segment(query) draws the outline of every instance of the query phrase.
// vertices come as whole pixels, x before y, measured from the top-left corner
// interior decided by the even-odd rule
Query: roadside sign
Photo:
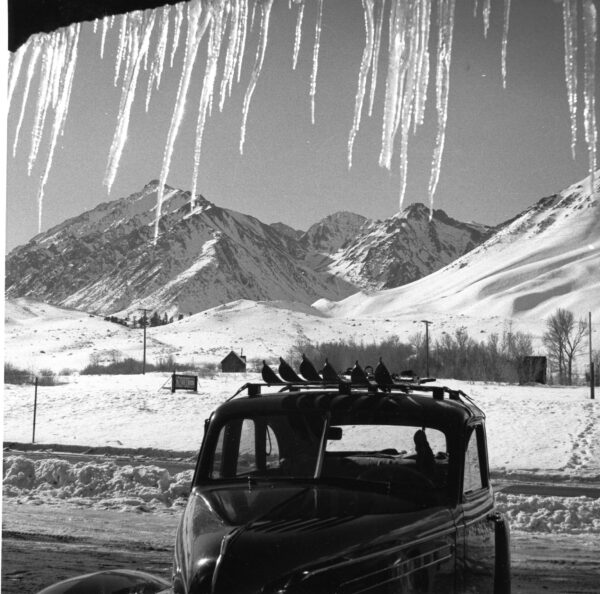
[[[197,391],[198,379],[197,375],[191,375],[177,374],[173,373],[172,376],[171,388],[171,392],[174,393],[177,389],[190,390]]]

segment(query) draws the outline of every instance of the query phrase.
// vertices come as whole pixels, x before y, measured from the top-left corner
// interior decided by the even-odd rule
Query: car
[[[189,497],[176,534],[171,593],[176,594],[352,594],[476,592],[510,594],[510,544],[508,523],[495,507],[488,462],[485,415],[465,393],[415,378],[392,376],[381,361],[372,373],[366,373],[357,363],[347,376],[339,376],[327,362],[320,374],[306,358],[298,376],[283,359],[277,373],[265,363],[261,382],[248,383],[207,418]]]

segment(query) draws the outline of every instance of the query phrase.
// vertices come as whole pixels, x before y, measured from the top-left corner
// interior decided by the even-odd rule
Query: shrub
[[[4,363],[4,383],[9,384],[22,384],[33,383],[34,379],[34,374],[30,371],[19,368],[14,365],[10,363]]]
[[[107,365],[101,365],[93,361],[82,370],[80,374],[87,375],[98,375],[107,374],[122,375],[141,374],[143,370],[143,362],[130,358],[126,358],[121,361],[111,363]],[[147,372],[155,370],[153,365],[146,363],[146,370]]]
[[[37,376],[39,386],[52,386],[57,385],[60,383],[55,373],[49,369],[42,369],[37,372],[30,370],[21,369],[16,366],[9,363],[5,363],[4,368],[4,382],[7,384],[16,384],[20,385],[25,384],[34,384]]]

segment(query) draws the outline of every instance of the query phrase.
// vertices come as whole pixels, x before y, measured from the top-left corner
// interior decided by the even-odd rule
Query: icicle
[[[400,121],[401,140],[400,149],[400,182],[399,205],[401,209],[404,202],[407,183],[408,159],[408,146],[409,134],[415,108],[416,91],[419,87],[417,79],[421,65],[419,50],[421,43],[421,15],[422,3],[416,0],[410,8],[408,16],[408,46],[407,67],[405,73],[404,91],[401,104]]]
[[[595,102],[596,82],[595,78],[596,74],[597,19],[597,12],[593,0],[584,0],[583,8],[584,18],[584,102],[584,119],[585,139],[587,144],[589,159],[589,169],[591,193],[595,194],[595,178],[597,166],[597,149],[598,137]]]
[[[353,123],[349,136],[348,145],[348,169],[352,167],[353,146],[360,124],[364,99],[370,66],[372,61],[374,40],[374,7],[373,0],[362,0],[365,25],[365,45],[363,51],[359,72],[358,87],[355,99],[355,103]]]
[[[577,56],[578,37],[577,0],[563,0],[562,6],[563,13],[564,50],[565,72],[565,78],[567,89],[571,129],[571,146],[572,158],[575,159],[575,154],[577,138]]]
[[[57,145],[58,138],[62,135],[69,108],[72,86],[76,64],[78,51],[78,43],[80,31],[80,25],[79,23],[70,27],[67,33],[67,38],[64,45],[64,54],[66,58],[66,67],[63,66],[60,78],[60,89],[52,130],[49,153],[47,158],[45,170],[42,176],[38,192],[38,231],[41,233],[44,191],[52,165],[54,153]]]
[[[439,5],[438,24],[439,37],[438,46],[436,80],[436,105],[438,116],[438,129],[429,184],[429,197],[430,207],[433,208],[433,199],[439,179],[441,162],[445,139],[445,131],[447,119],[447,111],[449,88],[449,79],[454,21],[455,0],[441,0]]]
[[[202,20],[202,0],[193,0],[187,5],[188,23],[187,36],[186,40],[182,74],[180,80],[164,153],[157,194],[157,200],[154,235],[154,243],[158,240],[160,218],[164,193],[164,188],[169,171],[174,145],[184,114],[186,98],[199,45],[209,23],[210,13],[206,11]]]
[[[251,77],[244,99],[243,106],[240,145],[240,154],[243,154],[243,148],[245,140],[246,129],[248,112],[252,96],[262,69],[268,40],[269,23],[273,0],[260,0],[261,18],[260,32],[255,61]]]
[[[158,90],[160,85],[165,59],[169,27],[169,7],[165,5],[162,9],[159,27],[159,40],[157,44],[148,79],[145,107],[146,112],[148,111],[153,85]]]
[[[429,77],[429,64],[430,58],[429,49],[429,45],[431,14],[431,0],[423,0],[421,3],[419,45],[418,50],[418,58],[416,82],[415,110],[414,121],[414,130],[424,122],[424,117]]]
[[[38,36],[34,39],[33,48],[27,70],[26,82],[22,101],[21,105],[21,109],[16,129],[14,142],[13,145],[13,158],[16,154],[16,151],[25,110],[31,85],[31,81],[33,77],[39,58],[42,48],[43,40],[43,36]]]
[[[373,110],[375,94],[377,84],[378,66],[380,50],[382,29],[383,27],[383,16],[384,18],[386,0],[381,0],[375,31],[375,38],[372,58],[369,109],[368,114],[371,118]]]
[[[382,131],[382,145],[379,160],[380,166],[390,169],[397,123],[399,119],[398,113],[399,98],[402,94],[400,90],[402,77],[400,71],[403,66],[402,59],[404,43],[404,34],[405,30],[404,11],[402,0],[392,0],[389,19],[388,64],[388,70],[386,80],[386,85]]]
[[[117,85],[125,53],[126,53],[126,48],[129,38],[127,35],[127,29],[128,15],[124,13],[121,17],[117,55],[115,63],[115,70],[113,82],[114,86]]]
[[[318,13],[316,25],[313,52],[313,66],[310,81],[311,116],[311,121],[314,126],[315,120],[315,104],[316,88],[320,43],[320,39],[322,27],[322,18],[323,4],[324,0],[318,0]]]
[[[240,19],[240,28],[241,34],[239,40],[239,46],[237,50],[237,56],[236,60],[237,66],[237,82],[240,82],[242,62],[245,51],[247,32],[248,10],[248,0],[242,0]]]
[[[206,121],[213,95],[218,63],[221,47],[221,41],[223,36],[224,6],[223,0],[216,0],[210,8],[212,15],[210,38],[207,56],[206,66],[199,107],[196,131],[196,141],[194,153],[194,163],[190,201],[190,210],[193,210],[197,188],[198,177],[201,155],[203,135]]]
[[[484,37],[487,38],[490,22],[491,4],[491,0],[484,0],[483,9],[484,34]]]
[[[477,17],[478,9],[479,9],[478,0],[474,0],[474,2],[473,17],[475,18]]]
[[[24,57],[28,50],[31,44],[31,37],[27,42],[21,45],[14,55],[14,56],[9,65],[9,83],[8,87],[7,112],[9,112],[12,98],[20,73]]]
[[[503,30],[502,39],[501,62],[502,78],[503,88],[506,88],[506,66],[507,44],[508,37],[510,16],[511,0],[504,0],[504,13]]]
[[[236,62],[239,45],[239,38],[241,33],[239,20],[241,16],[241,5],[239,0],[235,0],[233,9],[230,13],[230,18],[229,33],[226,53],[225,64],[223,71],[220,88],[219,110],[222,112],[228,89],[230,90],[235,71]]]
[[[295,31],[294,45],[293,58],[293,70],[296,70],[297,63],[301,42],[301,34],[303,18],[304,13],[305,5],[303,0],[295,0],[298,8]]]
[[[40,78],[40,84],[36,106],[32,131],[32,135],[31,148],[28,160],[28,175],[31,175],[32,170],[36,160],[43,133],[44,126],[48,109],[52,101],[52,97],[53,77],[60,73],[60,70],[54,69],[61,33],[56,33],[45,37],[46,41],[42,57],[42,64]]]
[[[256,10],[258,3],[262,0],[254,0],[253,6],[252,9],[250,24],[250,29],[253,30],[255,21]]]
[[[126,141],[131,107],[135,95],[139,71],[143,62],[144,55],[147,53],[151,34],[153,29],[156,14],[153,11],[144,25],[142,13],[130,14],[131,24],[129,28],[128,36],[131,41],[131,52],[129,66],[124,77],[119,112],[117,118],[117,125],[111,146],[104,183],[110,191],[116,175],[124,146]]]
[[[175,5],[174,37],[170,57],[170,67],[172,68],[174,63],[174,59],[177,49],[179,45],[180,33],[183,23],[184,12],[184,8],[185,4],[181,2]]]
[[[112,26],[113,19],[111,18],[105,17],[102,22],[102,31],[101,42],[100,57],[102,60],[104,56],[105,42],[108,29]]]
[[[93,33],[96,34],[97,32],[98,27],[98,23],[99,19],[97,18],[96,18],[93,23]]]

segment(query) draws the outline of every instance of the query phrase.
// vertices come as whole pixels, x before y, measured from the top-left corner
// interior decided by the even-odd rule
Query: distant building
[[[237,355],[234,351],[230,351],[230,352],[221,362],[221,371],[226,373],[229,372],[246,372],[246,357],[243,355]]]
[[[547,358],[543,356],[525,356],[520,362],[518,370],[519,380],[519,384],[536,383],[546,384],[546,380]]]

